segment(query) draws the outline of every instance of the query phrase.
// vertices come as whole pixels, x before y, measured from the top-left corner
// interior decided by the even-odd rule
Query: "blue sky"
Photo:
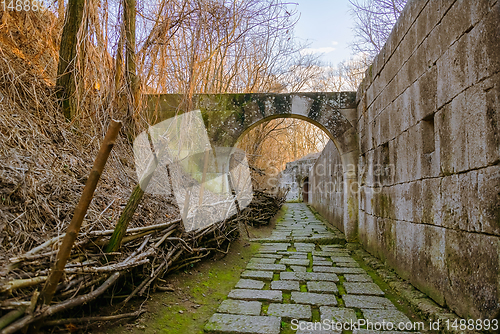
[[[352,55],[351,51],[348,44],[353,40],[352,27],[353,25],[352,18],[349,12],[349,0],[294,0],[299,5],[295,6],[300,14],[300,18],[295,29],[295,35],[303,41],[308,40],[310,44],[308,52],[317,53],[324,52],[320,60],[330,63],[335,66],[341,61],[349,59]]]

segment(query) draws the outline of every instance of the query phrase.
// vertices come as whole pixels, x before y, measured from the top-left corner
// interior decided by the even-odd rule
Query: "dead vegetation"
[[[0,262],[0,333],[12,333],[36,321],[52,326],[64,324],[67,320],[58,319],[60,313],[78,307],[106,294],[125,303],[135,296],[142,296],[157,288],[161,289],[161,278],[168,273],[196,263],[208,255],[227,252],[231,240],[238,236],[242,221],[250,220],[252,224],[265,224],[265,219],[271,218],[285,199],[258,194],[250,207],[264,206],[266,211],[264,219],[258,218],[248,209],[239,215],[200,230],[185,233],[178,209],[171,196],[145,194],[133,217],[119,251],[107,254],[103,251],[137,181],[129,134],[121,133],[109,158],[89,209],[52,304],[36,309],[38,295],[46,280],[69,222],[84,186],[110,120],[118,115],[114,99],[118,95],[109,93],[112,82],[99,81],[109,69],[86,72],[87,80],[80,88],[82,113],[69,122],[62,115],[56,96],[55,79],[57,67],[57,47],[62,21],[48,11],[44,15],[11,12],[2,13],[0,31]],[[94,59],[84,64],[88,69],[101,60],[89,46],[86,59]],[[95,82],[101,82],[98,90]]]

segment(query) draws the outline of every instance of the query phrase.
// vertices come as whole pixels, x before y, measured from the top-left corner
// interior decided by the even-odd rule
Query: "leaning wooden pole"
[[[118,121],[113,120],[104,139],[78,204],[75,209],[72,219],[67,229],[66,234],[59,249],[54,267],[52,269],[40,296],[40,300],[39,304],[49,304],[52,300],[58,284],[63,274],[64,268],[70,255],[74,243],[76,239],[91,201],[98,182],[110,153],[115,143],[116,138],[121,127],[122,123]]]

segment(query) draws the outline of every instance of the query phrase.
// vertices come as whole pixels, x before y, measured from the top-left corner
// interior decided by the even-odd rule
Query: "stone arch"
[[[301,93],[279,94],[264,93],[246,94],[207,94],[195,95],[190,104],[192,110],[200,109],[206,127],[209,139],[213,146],[226,147],[234,147],[238,140],[257,125],[276,118],[291,117],[305,120],[321,128],[333,142],[339,151],[341,158],[345,185],[344,189],[344,232],[348,240],[354,240],[357,236],[358,215],[357,166],[359,154],[358,139],[356,128],[356,92],[339,92],[321,93]],[[150,125],[172,117],[181,112],[184,104],[183,95],[164,94],[162,95],[150,95],[147,99]]]

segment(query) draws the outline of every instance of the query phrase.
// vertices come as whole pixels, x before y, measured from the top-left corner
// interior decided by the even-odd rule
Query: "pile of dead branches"
[[[286,200],[286,196],[288,191],[280,188],[273,194],[268,193],[258,190],[254,191],[252,201],[241,213],[240,219],[244,220],[247,225],[256,226],[268,225],[270,221],[277,213]]]
[[[231,241],[238,236],[237,217],[230,220],[218,223],[196,231],[184,232],[182,221],[176,220],[160,224],[128,229],[119,252],[105,254],[102,250],[111,236],[114,230],[91,231],[80,235],[64,270],[64,279],[59,285],[52,304],[38,310],[34,309],[40,291],[49,274],[49,269],[57,253],[58,246],[64,235],[58,236],[47,241],[24,254],[10,259],[9,264],[2,268],[2,277],[0,283],[0,308],[3,315],[0,319],[1,333],[13,333],[34,322],[44,321],[48,326],[62,321],[49,319],[52,315],[87,303],[105,293],[107,289],[116,283],[121,282],[113,291],[120,291],[123,305],[135,296],[141,296],[150,291],[164,275],[195,263],[214,252],[227,253]],[[126,287],[127,276],[132,274],[136,283],[138,278],[140,282],[131,289]],[[72,319],[73,324],[79,319]]]
[[[265,225],[278,212],[286,197],[286,191],[279,190],[276,194],[269,194],[259,191],[255,191],[251,204],[239,213],[229,219],[198,230],[186,232],[180,219],[148,226],[128,228],[118,252],[108,253],[103,252],[115,230],[97,230],[80,233],[64,270],[64,278],[58,286],[52,304],[40,308],[35,308],[42,288],[49,276],[50,268],[54,262],[64,234],[52,238],[23,254],[9,259],[9,263],[0,268],[0,334],[13,333],[35,322],[42,326],[50,326],[82,321],[115,319],[121,315],[74,319],[58,319],[54,314],[66,311],[91,301],[102,295],[110,294],[109,287],[114,286],[113,297],[120,300],[122,306],[134,297],[146,295],[153,289],[161,289],[162,278],[168,273],[190,266],[211,254],[228,252],[231,241],[238,237],[240,224]],[[139,311],[124,316],[137,316]]]

